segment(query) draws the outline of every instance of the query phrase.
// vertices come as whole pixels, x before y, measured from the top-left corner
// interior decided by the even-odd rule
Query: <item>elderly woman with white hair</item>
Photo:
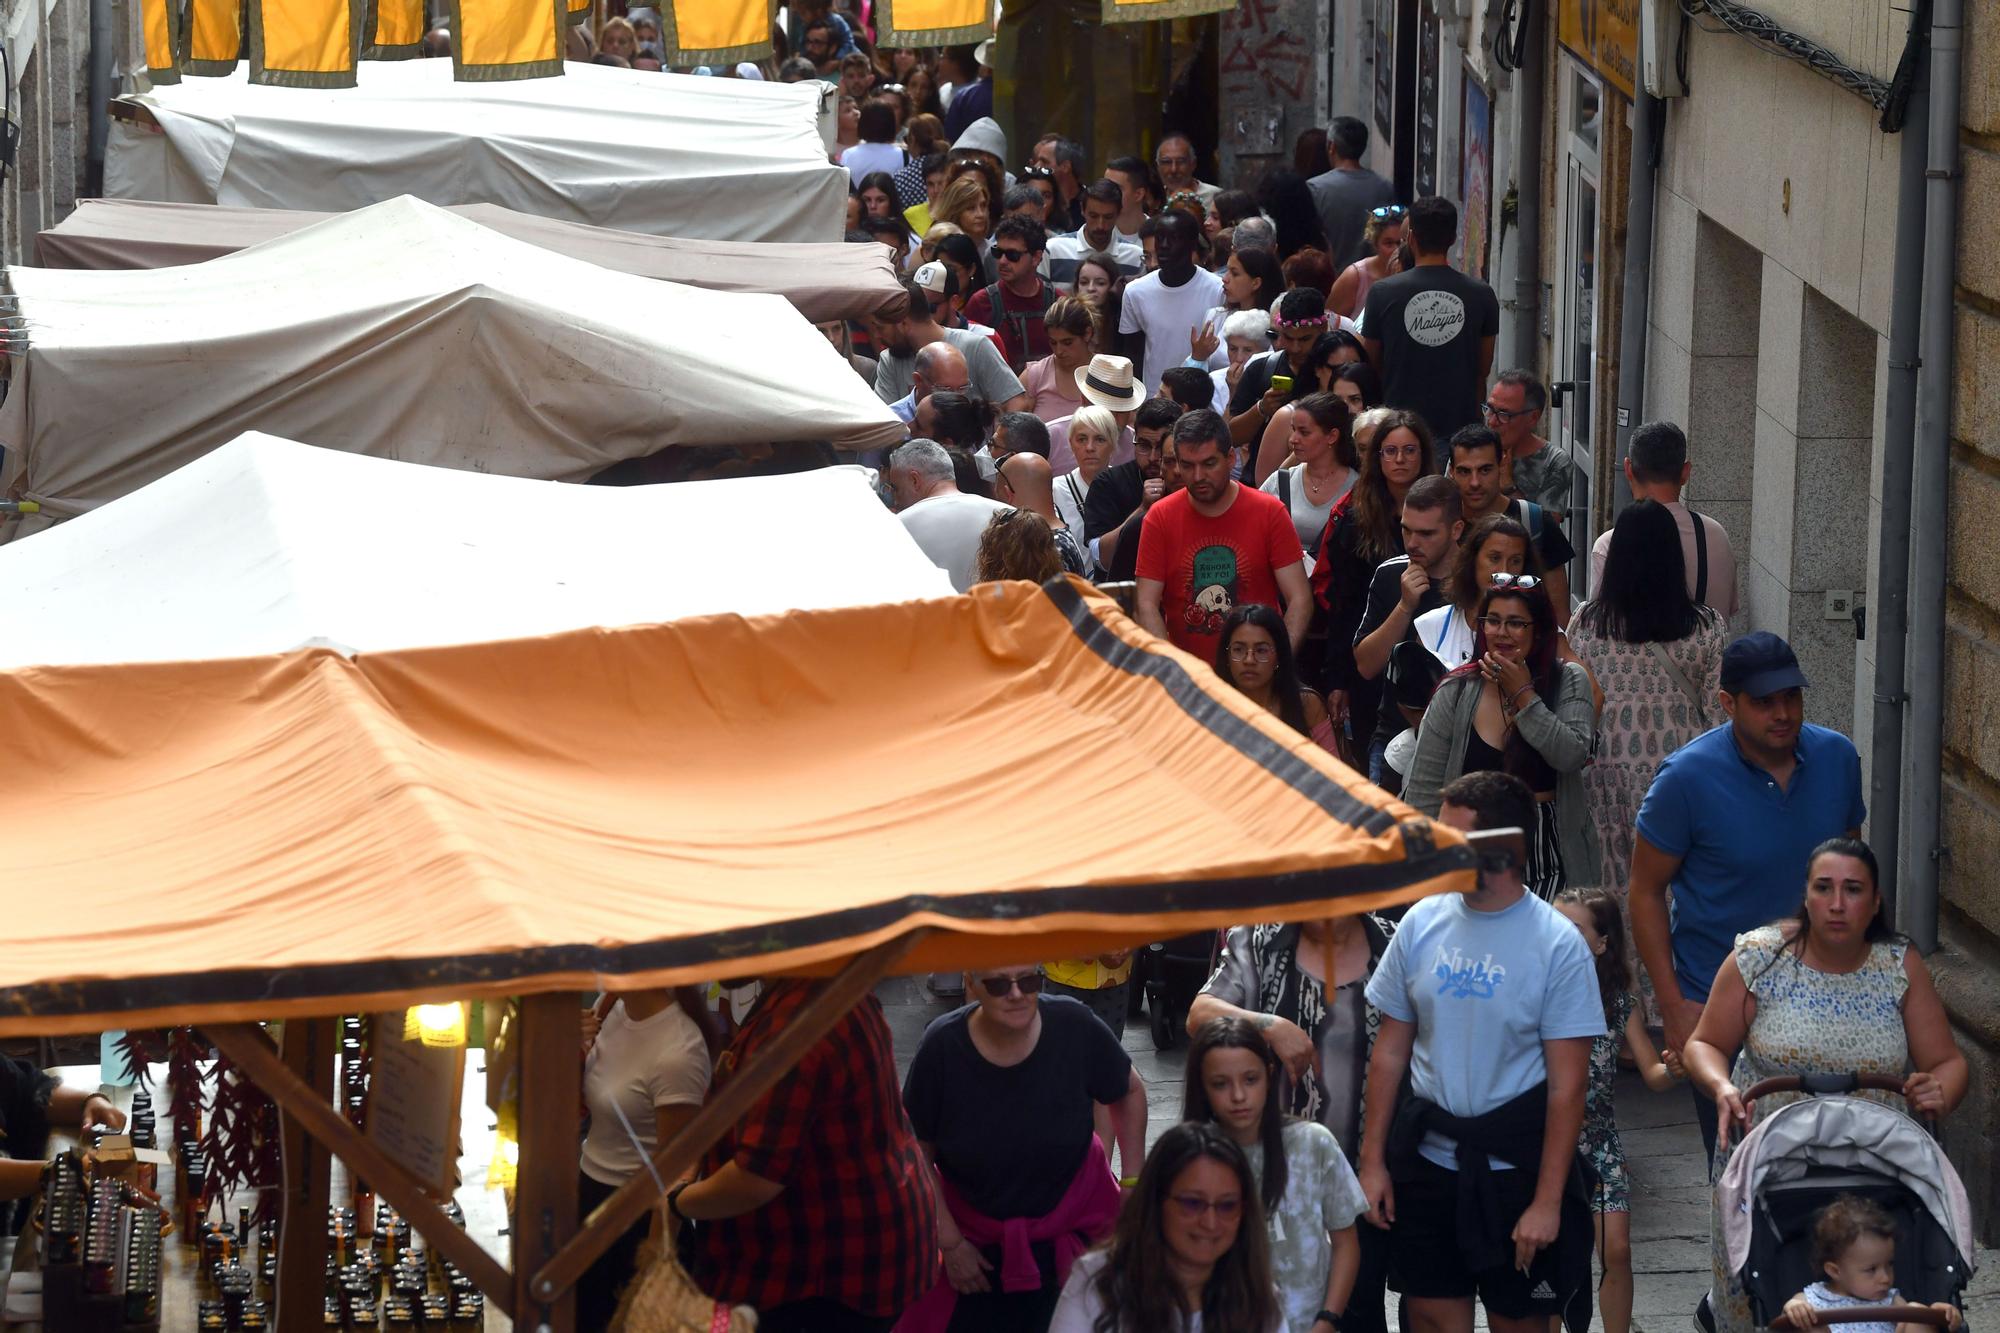
[[[1224,320],[1220,331],[1227,358],[1226,366],[1213,370],[1211,376],[1215,389],[1214,410],[1227,416],[1229,400],[1248,362],[1253,356],[1269,351],[1271,346],[1271,322],[1269,312],[1262,310],[1239,310],[1228,315]]]
[[[1074,469],[1056,478],[1053,484],[1055,508],[1065,525],[1079,534],[1085,532],[1084,505],[1091,484],[1110,463],[1121,435],[1121,430],[1111,410],[1094,404],[1087,404],[1075,410],[1070,419],[1068,440],[1077,463]]]

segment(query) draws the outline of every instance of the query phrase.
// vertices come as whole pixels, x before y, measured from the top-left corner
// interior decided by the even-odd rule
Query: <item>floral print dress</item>
[[[1737,937],[1734,959],[1758,1008],[1730,1073],[1732,1084],[1743,1092],[1767,1077],[1814,1072],[1854,1072],[1903,1078],[1909,1070],[1909,1055],[1901,1007],[1909,984],[1904,969],[1907,944],[1899,940],[1877,941],[1858,970],[1837,975],[1813,969],[1785,945],[1785,925],[1771,925]],[[1719,1217],[1712,1220],[1712,1307],[1718,1333],[1752,1333],[1755,1328],[1745,1292],[1729,1272]],[[1778,1094],[1758,1099],[1752,1109],[1753,1124],[1802,1094]],[[1893,1093],[1864,1090],[1853,1095],[1901,1108],[1903,1099]],[[1734,1144],[1718,1149],[1713,1176],[1720,1177]]]
[[[1592,1047],[1580,1148],[1595,1173],[1597,1184],[1590,1201],[1594,1214],[1629,1212],[1629,1184],[1625,1157],[1615,1121],[1614,1094],[1619,1052],[1624,1043],[1626,1025],[1638,999],[1629,991],[1616,996],[1610,1009],[1607,1031],[1596,1038]]]

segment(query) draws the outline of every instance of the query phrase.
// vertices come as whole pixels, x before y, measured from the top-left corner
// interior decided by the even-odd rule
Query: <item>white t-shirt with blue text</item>
[[[1418,1025],[1410,1063],[1411,1091],[1458,1117],[1482,1116],[1546,1080],[1543,1041],[1600,1036],[1607,1027],[1591,955],[1575,924],[1531,893],[1499,912],[1471,910],[1460,894],[1440,894],[1420,901],[1408,911],[1368,984],[1366,996],[1385,1016]],[[1428,1161],[1455,1170],[1455,1141],[1432,1132],[1419,1148]]]

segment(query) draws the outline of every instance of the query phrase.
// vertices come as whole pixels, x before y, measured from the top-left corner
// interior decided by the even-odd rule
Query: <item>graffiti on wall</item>
[[[1221,104],[1231,108],[1229,131],[1232,149],[1243,155],[1268,155],[1284,151],[1286,106],[1304,106],[1308,116],[1314,80],[1311,3],[1300,0],[1239,0],[1236,8],[1223,17],[1219,69]]]

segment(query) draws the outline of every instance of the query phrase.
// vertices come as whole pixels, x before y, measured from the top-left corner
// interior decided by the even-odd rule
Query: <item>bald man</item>
[[[1079,532],[1072,533],[1058,514],[1054,503],[1053,476],[1047,459],[1032,453],[1021,452],[1008,455],[999,462],[995,479],[995,498],[1001,502],[1036,513],[1050,525],[1065,571],[1085,577],[1088,571]]]
[[[969,368],[964,356],[956,347],[946,342],[935,342],[922,347],[916,352],[912,367],[912,387],[909,394],[890,405],[892,411],[907,425],[914,424],[917,405],[935,391],[967,392],[970,381]]]

